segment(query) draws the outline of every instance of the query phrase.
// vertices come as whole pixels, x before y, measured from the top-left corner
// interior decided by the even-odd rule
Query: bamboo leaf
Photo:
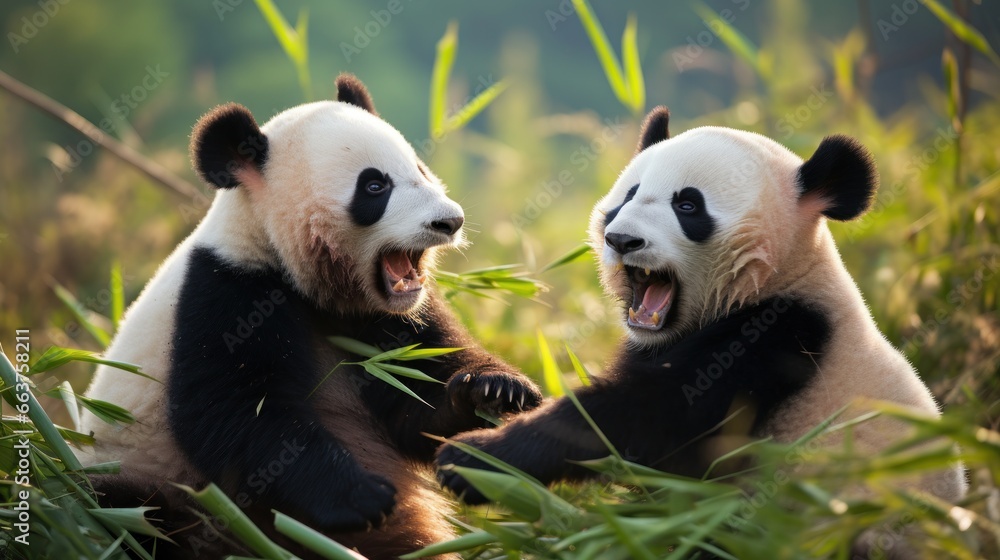
[[[382,351],[377,347],[346,337],[336,336],[327,337],[331,343],[340,348],[352,353],[369,358],[379,355]]]
[[[276,530],[324,558],[331,560],[365,560],[365,557],[353,551],[306,525],[280,512],[274,511],[275,517],[274,525]]]
[[[307,39],[308,13],[304,8],[300,13],[295,29],[290,25],[271,0],[255,0],[259,10],[287,56],[293,63],[296,68],[300,86],[306,99],[312,100],[311,83],[311,78],[308,66],[308,50]]]
[[[88,309],[81,303],[76,298],[72,293],[58,283],[53,283],[53,289],[58,298],[68,307],[82,327],[104,347],[109,344],[111,338],[108,330],[98,324],[98,322],[103,322],[109,324],[111,321],[97,313]]]
[[[440,138],[445,133],[446,104],[448,84],[451,70],[453,65],[457,48],[458,23],[452,20],[448,25],[445,33],[437,43],[435,60],[432,71],[431,83],[429,117],[429,131],[432,138]]]
[[[59,384],[55,390],[63,401],[73,423],[73,428],[79,432],[80,426],[79,408],[75,393],[68,381],[64,381]]]
[[[630,91],[630,107],[634,113],[640,113],[645,105],[645,88],[643,75],[639,58],[637,43],[637,23],[634,13],[630,13],[628,17],[622,38],[622,52],[624,72],[624,77]]]
[[[1000,57],[993,49],[985,38],[978,30],[956,14],[951,11],[936,0],[920,0],[936,17],[959,39],[984,54],[995,64],[1000,66]]]
[[[762,77],[767,78],[769,73],[762,63],[756,46],[734,27],[727,22],[702,2],[694,2],[693,8],[702,20],[737,57],[743,60]]]
[[[573,0],[573,4],[577,14],[581,21],[593,47],[608,81],[615,95],[622,103],[631,108],[631,99],[630,90],[624,79],[620,65],[602,26],[586,0]]]
[[[542,371],[542,377],[544,385],[548,393],[554,397],[562,397],[565,393],[561,378],[561,373],[552,355],[547,341],[540,328],[536,330]]]
[[[565,265],[575,261],[579,259],[590,252],[590,246],[586,244],[582,244],[542,268],[540,272],[543,273]]]
[[[249,547],[256,553],[267,560],[291,560],[293,556],[268,538],[246,515],[238,506],[234,503],[213,483],[199,491],[184,485],[174,485],[188,494],[227,527],[238,539]]]
[[[508,85],[506,81],[501,80],[480,93],[452,116],[448,118],[444,126],[445,133],[451,132],[462,128],[492,103],[501,94],[507,89]]]
[[[400,381],[377,365],[363,362],[362,366],[368,373],[379,379],[400,390],[430,407],[435,408],[420,397],[404,384]]]
[[[173,541],[151,524],[144,514],[148,511],[154,511],[158,509],[154,507],[137,507],[135,508],[92,508],[87,510],[91,515],[103,523],[111,523],[107,527],[113,530],[119,526],[130,532],[153,537],[173,543]]]
[[[565,348],[568,354],[574,369],[580,379],[583,386],[587,386],[591,385],[591,377],[589,373],[569,346],[565,344]]]
[[[110,277],[111,309],[111,314],[110,319],[111,321],[116,332],[124,312],[124,294],[122,270],[120,261],[115,260],[112,266]]]
[[[400,375],[414,379],[433,383],[444,384],[444,382],[434,378],[417,369],[405,367],[394,364],[384,363],[379,363],[378,367],[393,374]]]
[[[498,542],[498,538],[489,533],[481,531],[470,532],[452,540],[433,544],[420,549],[414,552],[400,556],[401,560],[413,560],[433,556],[455,553],[468,550]]]
[[[85,350],[65,348],[54,346],[47,349],[41,357],[37,359],[30,369],[30,375],[34,375],[54,369],[73,361],[85,362],[105,365],[135,374],[157,382],[158,380],[141,372],[140,366],[126,362],[104,359],[98,353]]]

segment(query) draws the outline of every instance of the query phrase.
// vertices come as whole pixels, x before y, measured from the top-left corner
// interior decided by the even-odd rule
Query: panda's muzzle
[[[421,260],[425,250],[396,250],[384,253],[380,260],[380,270],[388,298],[419,293],[427,279],[421,268]]]
[[[662,328],[673,310],[678,290],[677,283],[669,272],[626,266],[625,271],[632,288],[633,300],[628,310],[628,325],[635,328],[650,330],[658,330]]]

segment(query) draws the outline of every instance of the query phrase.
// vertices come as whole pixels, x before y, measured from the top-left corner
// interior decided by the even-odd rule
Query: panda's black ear
[[[374,104],[368,91],[364,84],[355,76],[349,73],[342,73],[336,78],[337,96],[337,100],[357,106],[377,116],[378,114],[375,109]]]
[[[844,135],[835,135],[824,138],[815,152],[799,169],[798,177],[799,183],[800,199],[809,198],[820,199],[824,204],[822,213],[829,218],[841,221],[848,221],[860,216],[870,208],[879,183],[879,178],[875,162],[870,152],[859,141]]]
[[[219,188],[234,188],[260,174],[268,156],[268,139],[261,131],[255,119],[247,108],[239,104],[229,103],[215,108],[200,119],[193,129],[190,144],[190,155],[194,169],[205,182]]]
[[[661,105],[653,108],[645,118],[642,126],[639,143],[637,147],[636,153],[641,152],[650,146],[654,144],[670,137],[668,127],[670,114],[668,108]]]

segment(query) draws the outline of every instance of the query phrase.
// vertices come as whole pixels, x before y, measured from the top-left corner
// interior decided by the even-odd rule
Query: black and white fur
[[[542,397],[533,383],[473,342],[429,284],[437,248],[461,245],[463,212],[399,133],[377,116],[365,86],[350,74],[337,78],[338,101],[315,102],[289,109],[260,127],[247,109],[233,104],[218,107],[199,121],[190,140],[194,168],[205,181],[219,190],[206,217],[163,265],[128,312],[105,357],[139,364],[153,380],[101,367],[87,395],[126,407],[138,420],[133,426],[112,426],[87,413],[84,424],[97,441],[86,462],[121,461],[121,475],[93,478],[103,504],[124,507],[146,503],[167,508],[154,516],[173,521],[175,549],[160,541],[159,553],[220,555],[241,550],[203,524],[184,527],[187,501],[168,481],[197,487],[214,481],[274,538],[272,508],[299,519],[374,558],[391,558],[453,535],[443,515],[448,506],[424,476],[437,443],[423,434],[446,436],[485,425],[477,411],[498,415],[537,407]],[[331,346],[326,337],[343,335],[385,350],[418,343],[425,347],[461,347],[465,350],[439,358],[408,363],[442,383],[400,379],[432,406],[422,403],[355,366],[338,364],[360,358]]]
[[[631,460],[672,472],[701,476],[712,460],[728,449],[719,440],[724,436],[773,436],[777,441],[792,442],[850,403],[841,421],[867,413],[871,400],[892,401],[933,417],[939,414],[932,396],[905,358],[882,336],[837,251],[825,219],[850,220],[867,211],[877,187],[877,173],[869,152],[853,139],[838,135],[826,138],[806,162],[775,142],[757,134],[716,127],[702,127],[669,139],[667,109],[659,107],[647,116],[637,153],[609,193],[594,207],[590,231],[606,291],[624,304],[623,317],[628,337],[604,376],[575,394],[618,451]],[[560,399],[515,419],[500,430],[465,433],[456,440],[473,445],[545,482],[593,476],[593,472],[568,462],[606,457],[607,449],[568,399]],[[854,427],[854,445],[863,452],[875,452],[906,433],[904,424],[880,417]],[[485,498],[446,465],[484,466],[455,447],[445,446],[438,452],[443,484],[475,503]],[[961,467],[956,466],[911,483],[951,501],[966,491]]]

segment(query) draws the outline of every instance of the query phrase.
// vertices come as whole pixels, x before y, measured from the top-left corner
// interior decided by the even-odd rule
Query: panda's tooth
[[[522,393],[520,397],[518,405],[519,409],[519,410],[523,410],[524,401],[525,397],[525,394]]]
[[[645,268],[644,271],[647,276],[649,276],[651,273],[651,269],[649,268]]]
[[[488,396],[489,392],[489,384],[487,381],[484,385],[484,396]]]
[[[659,321],[660,317],[658,312],[654,312],[652,316],[652,323],[655,325],[659,323]]]
[[[502,392],[502,385],[498,387],[497,392],[495,398],[499,398]]]
[[[514,392],[513,387],[510,387],[508,391],[508,400],[511,402],[513,402],[513,394]]]
[[[394,292],[399,292],[404,290],[405,288],[405,283],[403,279],[402,278],[398,280],[398,281],[393,287]]]
[[[463,383],[464,382],[468,383],[471,379],[471,374],[466,374],[463,379]]]
[[[629,310],[629,319],[634,322],[636,322],[636,315],[634,310],[630,307]]]

